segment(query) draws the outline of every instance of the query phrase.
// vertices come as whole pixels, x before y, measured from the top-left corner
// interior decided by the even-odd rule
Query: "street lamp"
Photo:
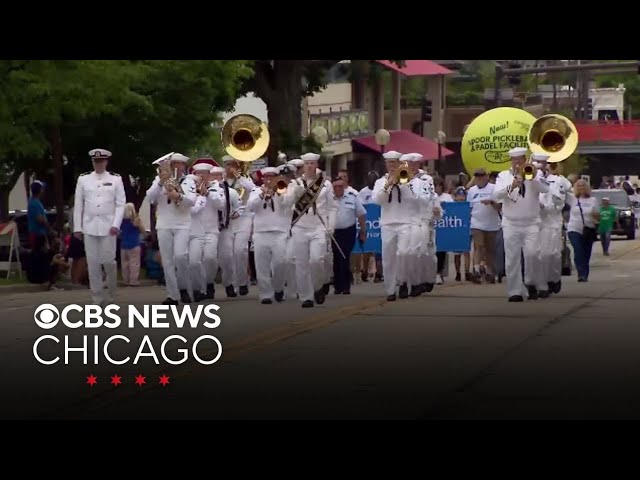
[[[446,141],[446,134],[442,131],[438,131],[436,140],[438,144],[438,166],[437,171],[441,170],[440,169],[440,163],[442,159],[442,146]]]
[[[380,146],[381,152],[382,153],[384,153],[385,146],[390,142],[390,134],[388,130],[384,129],[379,129],[375,134],[375,140],[376,144]]]

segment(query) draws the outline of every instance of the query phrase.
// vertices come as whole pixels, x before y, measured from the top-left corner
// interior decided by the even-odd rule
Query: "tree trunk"
[[[9,197],[11,188],[5,188],[0,188],[0,221],[4,222],[8,221],[9,217]]]
[[[63,151],[60,127],[56,125],[50,128],[49,135],[49,141],[53,159],[54,175],[54,181],[56,212],[56,229],[61,233],[64,223],[64,190],[63,167]]]

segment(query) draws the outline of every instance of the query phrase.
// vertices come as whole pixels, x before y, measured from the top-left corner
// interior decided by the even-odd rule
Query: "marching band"
[[[333,275],[341,275],[335,285],[336,293],[349,293],[348,269],[350,252],[356,240],[356,220],[364,232],[364,206],[356,191],[348,191],[348,179],[342,176],[335,180],[340,190],[336,196],[331,180],[319,168],[320,153],[309,152],[278,167],[261,168],[262,185],[256,186],[247,174],[248,163],[264,155],[265,144],[249,155],[225,155],[222,168],[211,158],[196,159],[187,170],[189,158],[174,151],[154,161],[158,174],[146,195],[157,208],[156,228],[167,293],[166,306],[215,299],[215,279],[219,268],[227,297],[245,296],[249,291],[249,243],[253,243],[258,294],[261,305],[298,299],[304,309],[324,304]],[[572,185],[559,171],[556,158],[540,150],[527,157],[527,148],[517,147],[508,151],[512,167],[499,173],[495,185],[481,195],[483,204],[499,210],[504,241],[508,301],[515,302],[546,297],[561,290],[562,213]],[[441,203],[432,178],[422,168],[424,159],[420,153],[383,152],[387,173],[370,187],[367,202],[379,204],[384,288],[388,302],[432,292],[440,268],[436,256],[435,222],[443,216],[446,205]],[[94,302],[113,301],[115,290],[115,240],[122,218],[125,201],[121,178],[105,171],[101,164],[112,154],[97,148],[90,153],[97,171],[78,179],[74,223],[84,235]],[[244,138],[245,148],[226,149],[233,152],[252,151],[258,142]],[[109,288],[108,296],[103,295],[100,267],[105,267]],[[336,224],[340,205],[352,210]],[[334,271],[334,256],[343,258]]]

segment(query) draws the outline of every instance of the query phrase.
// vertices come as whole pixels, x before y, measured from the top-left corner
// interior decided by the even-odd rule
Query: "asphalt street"
[[[215,329],[155,329],[131,328],[66,329],[61,324],[47,331],[34,325],[34,309],[47,302],[61,309],[66,305],[91,303],[88,290],[53,292],[1,294],[0,351],[4,380],[0,395],[2,418],[195,419],[521,419],[640,418],[640,322],[636,319],[640,306],[640,241],[613,241],[611,257],[601,257],[599,244],[595,244],[590,282],[577,284],[576,277],[563,277],[562,293],[551,298],[508,304],[505,284],[478,285],[450,280],[418,298],[387,302],[381,284],[367,283],[353,286],[352,296],[330,294],[324,305],[302,310],[298,301],[289,300],[281,304],[260,305],[254,286],[248,296],[228,300],[220,287],[215,302],[222,325]],[[216,335],[223,347],[221,359],[211,366],[195,363],[191,349],[194,340],[201,335]],[[142,306],[163,301],[165,293],[157,286],[119,289],[118,304]],[[126,335],[130,342],[114,341],[109,349],[114,359],[132,358],[126,365],[111,365],[98,348],[99,364],[93,363],[93,336],[97,334],[100,347],[112,335]],[[170,366],[160,355],[162,341],[171,333],[185,336],[186,344],[168,343],[167,356],[179,359],[178,348],[188,348],[189,361]],[[39,352],[45,358],[62,357],[58,364],[45,366],[34,360],[34,341],[45,333],[58,337],[61,343],[41,342]],[[64,365],[64,335],[72,347],[82,346],[82,335],[88,335],[88,365],[83,364],[82,352],[71,352],[69,365]],[[134,366],[133,357],[147,334],[161,364],[147,356]],[[212,341],[203,341],[197,351],[204,358],[213,358],[218,350]],[[110,384],[113,375],[121,377],[121,385]],[[138,375],[146,377],[143,385],[133,383]],[[97,378],[93,387],[86,382],[89,376]],[[158,383],[163,375],[169,384]]]

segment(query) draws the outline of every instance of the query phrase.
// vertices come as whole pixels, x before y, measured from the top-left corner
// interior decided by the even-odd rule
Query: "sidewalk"
[[[0,285],[0,296],[8,294],[20,293],[41,292],[46,291],[46,285],[26,283],[21,284],[7,285]],[[88,289],[88,286],[76,285],[72,284],[69,280],[55,284],[60,288],[67,290],[83,290]],[[140,286],[144,287],[157,285],[157,280],[141,279],[139,280]],[[118,284],[119,287],[124,287],[123,283],[119,281]]]

